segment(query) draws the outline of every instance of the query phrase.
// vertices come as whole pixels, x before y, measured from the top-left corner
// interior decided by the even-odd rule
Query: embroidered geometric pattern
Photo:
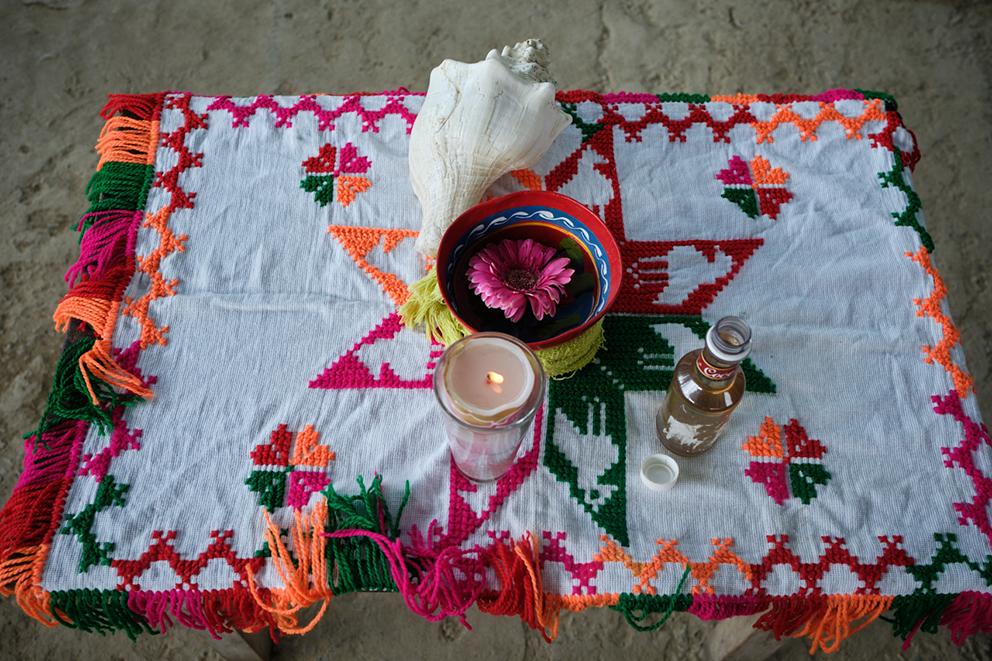
[[[976,452],[985,446],[992,446],[992,440],[986,425],[973,419],[964,411],[960,394],[953,390],[943,397],[936,395],[932,396],[933,410],[939,415],[950,415],[960,424],[965,436],[958,445],[952,448],[942,447],[940,452],[945,456],[944,463],[947,468],[959,468],[965,471],[973,486],[975,495],[970,502],[954,502],[953,507],[959,514],[959,522],[963,525],[971,524],[977,527],[992,545],[992,523],[989,516],[989,505],[992,500],[992,478],[982,472],[976,462]]]
[[[816,485],[826,485],[832,476],[822,464],[822,459],[827,450],[820,441],[808,437],[805,429],[793,418],[781,429],[769,416],[762,423],[758,435],[749,437],[742,447],[753,459],[745,472],[755,483],[764,486],[767,493],[778,505],[783,505],[790,493],[804,504],[808,504],[817,496]]]
[[[917,316],[932,318],[940,327],[944,337],[934,346],[925,345],[921,347],[924,362],[928,364],[936,362],[952,377],[956,391],[960,397],[967,397],[972,389],[974,378],[960,365],[955,363],[950,351],[959,344],[960,334],[941,305],[947,294],[947,288],[933,264],[929,253],[922,247],[915,253],[908,253],[905,255],[920,266],[933,280],[933,290],[926,299],[916,298],[913,301],[917,308]]]
[[[25,444],[24,471],[0,517],[0,590],[45,624],[135,636],[181,623],[220,636],[234,629],[304,632],[314,624],[299,614],[311,605],[319,618],[334,595],[355,591],[397,591],[413,612],[429,620],[515,614],[549,641],[557,635],[561,612],[609,606],[637,630],[655,630],[677,609],[708,620],[748,614],[778,636],[806,633],[824,651],[888,611],[898,638],[946,626],[955,640],[992,627],[992,443],[975,407],[975,379],[968,373],[909,173],[921,155],[891,96],[863,90],[834,90],[811,96],[560,92],[556,100],[572,121],[538,162],[498,180],[486,196],[517,190],[549,190],[573,197],[601,217],[617,242],[624,270],[597,359],[568,379],[553,380],[509,471],[491,483],[474,483],[459,472],[445,446],[444,419],[430,390],[442,347],[402,324],[398,311],[425,267],[413,250],[421,209],[408,181],[407,145],[424,96],[401,89],[380,94],[208,97],[185,94],[115,95],[107,102],[76,260],[53,318],[68,335],[39,424]],[[715,318],[741,314],[754,328],[754,354],[742,364],[748,392],[713,450],[683,462],[678,486],[658,501],[635,478],[643,458],[658,451],[654,415],[680,355],[699,347]],[[326,216],[327,233],[306,225],[315,214]]]
[[[251,452],[252,462],[256,467],[245,481],[250,491],[257,493],[259,505],[271,512],[285,505],[298,509],[305,507],[310,500],[312,494],[325,488],[330,482],[326,469],[335,456],[327,446],[319,443],[319,434],[312,425],[308,425],[298,432],[290,432],[285,424],[281,424],[272,432],[269,443],[257,445]]]
[[[610,315],[606,316],[604,332],[611,342],[609,350],[602,352],[572,378],[550,381],[548,396],[548,419],[544,462],[551,473],[567,484],[572,495],[603,530],[626,546],[629,542],[626,512],[627,415],[624,394],[628,392],[664,391],[670,383],[679,355],[658,329],[670,324],[689,328],[698,338],[704,335],[709,326],[700,318],[679,316]],[[775,392],[775,385],[749,361],[748,389],[757,392]],[[600,466],[590,465],[588,455],[583,456],[581,447],[603,446],[612,460]],[[581,445],[556,441],[562,436],[581,439]]]
[[[417,237],[417,232],[413,230],[373,228],[332,225],[327,230],[341,245],[359,268],[375,281],[390,298],[397,307],[402,306],[410,296],[406,283],[395,274],[386,272],[370,263],[368,257],[372,251],[381,246],[383,253],[388,254],[406,239]]]
[[[325,206],[334,199],[343,207],[347,207],[354,201],[357,195],[371,189],[372,183],[370,179],[360,175],[366,173],[372,165],[369,159],[359,155],[355,146],[349,142],[337,148],[328,143],[321,146],[317,154],[303,161],[302,166],[306,174],[300,185],[305,191],[314,193],[315,198],[320,206]]]
[[[753,220],[763,214],[772,220],[776,219],[783,204],[787,203],[793,198],[792,194],[784,187],[790,175],[780,168],[773,168],[768,160],[759,155],[747,163],[738,155],[734,155],[728,162],[727,167],[716,174],[716,178],[726,185],[722,196],[736,205]]]
[[[364,349],[377,350],[383,352],[408,350],[408,346],[397,342],[398,335],[412,333],[404,327],[397,312],[391,312],[349,350],[341,356],[309,383],[309,388],[332,389],[358,389],[381,388],[427,389],[433,386],[433,369],[444,350],[438,344],[431,344],[428,351],[424,351],[424,367],[422,373],[412,378],[398,374],[388,362],[383,360],[377,372],[362,359]],[[428,349],[428,343],[423,340],[423,347]]]

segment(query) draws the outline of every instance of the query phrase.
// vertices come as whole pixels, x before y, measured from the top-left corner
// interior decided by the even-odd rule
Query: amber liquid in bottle
[[[679,360],[674,371],[673,378],[656,418],[657,433],[661,442],[668,451],[681,456],[698,455],[710,449],[718,439],[743,396],[746,384],[740,365],[750,351],[751,330],[739,317],[724,317],[707,333],[705,347],[688,353]]]

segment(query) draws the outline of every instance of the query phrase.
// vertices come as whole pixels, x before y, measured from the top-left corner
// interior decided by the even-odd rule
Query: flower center
[[[521,268],[514,268],[507,273],[504,280],[505,284],[516,291],[525,291],[531,289],[536,285],[538,278],[536,274],[529,270]]]

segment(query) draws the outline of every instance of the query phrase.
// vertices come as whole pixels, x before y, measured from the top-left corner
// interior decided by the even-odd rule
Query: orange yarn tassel
[[[772,631],[778,639],[784,635],[795,637],[809,636],[811,640],[810,655],[820,650],[828,654],[837,651],[842,641],[866,627],[892,606],[894,597],[878,595],[829,595],[817,597],[792,597],[772,598],[769,610],[763,613],[755,624],[755,628]]]
[[[326,539],[323,535],[327,518],[327,501],[319,500],[308,515],[296,512],[291,535],[297,560],[295,564],[287,547],[281,539],[279,528],[273,522],[268,512],[264,512],[266,523],[265,537],[271,552],[271,560],[285,587],[281,590],[269,589],[274,599],[272,604],[265,603],[260,595],[251,569],[247,571],[249,590],[259,607],[272,614],[279,630],[288,634],[303,634],[312,630],[323,616],[333,594],[327,577]],[[321,608],[308,624],[299,626],[296,612],[318,601],[322,601]]]
[[[539,547],[536,537],[528,530],[526,541],[518,542],[514,548],[515,554],[521,561],[530,579],[534,604],[534,612],[536,621],[541,627],[541,633],[547,642],[551,642],[558,636],[559,614],[554,600],[546,600],[543,588],[543,582],[540,567]]]
[[[97,167],[98,171],[108,161],[121,162],[148,165],[154,163],[158,132],[157,122],[134,119],[122,116],[110,118],[105,124],[95,147],[100,156]]]
[[[26,614],[48,627],[54,627],[59,623],[52,617],[49,593],[40,587],[40,580],[49,546],[44,544],[16,550],[0,564],[0,595],[6,596],[15,595],[18,604]]]
[[[561,601],[559,595],[544,594],[540,566],[538,540],[529,532],[524,540],[514,543],[512,547],[498,542],[488,549],[486,563],[494,572],[500,583],[500,591],[481,595],[476,603],[481,612],[498,615],[517,615],[532,628],[538,630],[548,643],[557,638]]]
[[[103,329],[106,325],[111,313],[111,309],[116,307],[112,301],[100,298],[93,298],[81,296],[68,296],[59,303],[53,315],[56,328],[59,332],[66,332],[72,319],[81,321],[89,325],[95,330]]]
[[[811,639],[810,654],[814,654],[818,649],[826,653],[832,653],[838,650],[841,643],[850,636],[862,630],[892,606],[893,596],[865,595],[831,595],[826,598],[826,607],[808,620],[803,628],[790,635],[797,637],[809,636]]]
[[[111,344],[108,338],[95,342],[93,348],[80,356],[78,364],[89,394],[94,405],[100,403],[91,381],[93,377],[101,380],[110,385],[147,399],[151,398],[153,394],[152,390],[146,386],[141,379],[119,365],[112,357],[110,351]]]

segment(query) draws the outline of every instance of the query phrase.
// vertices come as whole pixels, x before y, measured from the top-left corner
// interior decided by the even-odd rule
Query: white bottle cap
[[[640,474],[642,482],[650,489],[657,491],[668,491],[676,484],[679,474],[679,466],[673,458],[664,454],[654,454],[645,458],[641,465]]]
[[[749,355],[751,348],[751,329],[743,319],[733,316],[722,317],[713,327],[708,330],[705,339],[706,347],[715,358],[732,365],[742,362]]]

